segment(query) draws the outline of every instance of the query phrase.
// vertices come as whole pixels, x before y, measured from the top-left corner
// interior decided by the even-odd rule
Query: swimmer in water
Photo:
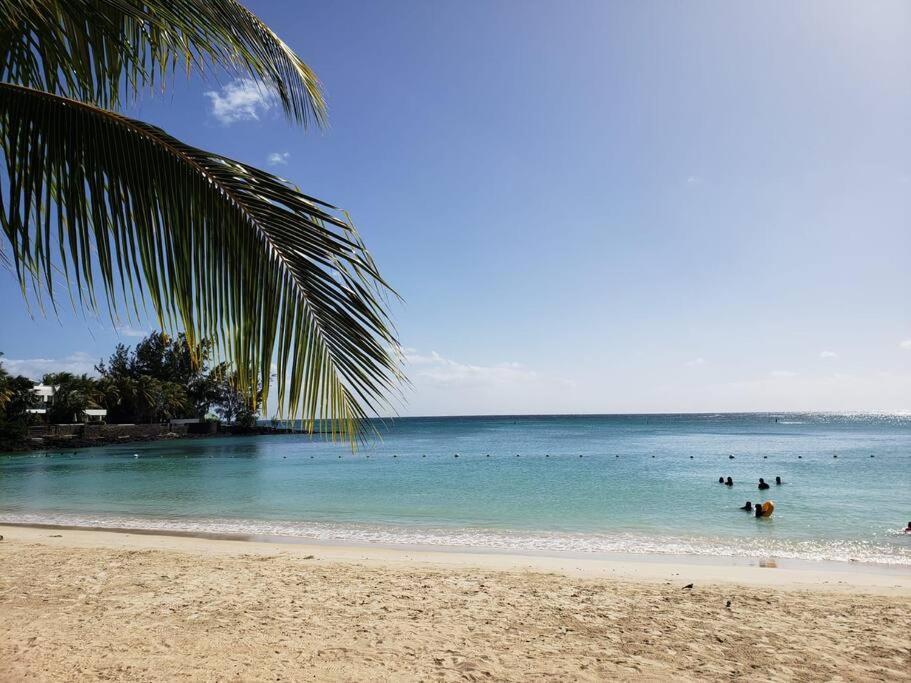
[[[907,526],[904,530],[904,533],[909,534],[911,534],[911,521],[909,521]]]
[[[729,476],[726,481],[725,484],[725,485],[730,487],[733,486],[734,483],[731,477]]]
[[[747,512],[752,512],[753,507],[751,501],[747,501],[745,505],[740,508],[742,510],[749,511]]]
[[[780,476],[776,476],[775,480],[775,484],[777,485],[781,485],[782,483],[781,478]]]
[[[755,512],[755,516],[756,518],[760,518],[764,516],[764,514],[763,509],[761,504],[756,504],[754,507]]]
[[[770,488],[769,484],[766,483],[763,478],[759,479],[758,489],[761,490],[766,490]]]
[[[725,483],[724,477],[719,477],[718,483],[723,484]]]

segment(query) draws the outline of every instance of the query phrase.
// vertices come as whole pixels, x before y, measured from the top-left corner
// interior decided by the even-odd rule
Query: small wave
[[[529,532],[475,528],[415,528],[379,525],[231,519],[165,519],[111,516],[82,516],[63,514],[0,514],[0,523],[43,524],[97,528],[135,529],[152,531],[282,537],[321,542],[338,542],[359,545],[379,544],[386,545],[429,546],[491,551],[596,554],[626,553],[658,555],[691,555],[753,558],[758,557],[818,561],[857,562],[897,566],[911,566],[911,546],[851,540],[798,540],[741,538],[649,536],[628,533],[598,534]]]

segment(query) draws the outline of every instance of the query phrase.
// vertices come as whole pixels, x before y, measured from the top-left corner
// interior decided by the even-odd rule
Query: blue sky
[[[452,2],[259,2],[248,4],[313,66],[326,87],[331,125],[326,131],[296,129],[242,81],[177,79],[167,94],[144,98],[131,112],[188,142],[269,168],[350,212],[386,276],[406,300],[394,313],[414,386],[401,414],[787,410],[911,410],[911,5],[905,2],[544,2],[532,0]],[[60,319],[30,319],[10,273],[0,272],[4,311],[0,342],[9,369],[36,374],[51,368],[91,369],[94,361],[151,324],[114,332],[109,324],[65,312]]]

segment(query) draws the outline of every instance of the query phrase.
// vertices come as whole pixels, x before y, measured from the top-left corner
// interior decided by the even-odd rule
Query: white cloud
[[[130,326],[123,325],[116,328],[116,331],[120,334],[127,337],[146,337],[149,333],[145,330],[134,328]]]
[[[553,412],[570,412],[576,400],[577,385],[563,378],[554,376],[517,362],[505,362],[483,365],[463,362],[446,357],[435,351],[423,352],[413,348],[402,348],[402,354],[406,373],[412,383],[404,407],[405,414],[422,415],[497,414],[501,415],[538,414]]]
[[[690,185],[697,185],[702,184],[703,180],[701,177],[695,175],[691,175],[686,178],[686,183]]]
[[[98,361],[85,352],[75,352],[66,357],[57,359],[47,358],[14,359],[10,358],[0,359],[9,373],[13,375],[23,375],[37,381],[46,373],[57,372],[69,372],[75,374],[94,374],[94,365]]]
[[[772,377],[779,378],[791,378],[796,376],[797,374],[796,372],[784,370],[775,370],[770,373]]]
[[[685,365],[688,367],[696,367],[701,366],[705,364],[705,359],[701,357],[698,357],[694,359],[686,362]]]
[[[253,79],[242,78],[231,81],[223,86],[220,91],[208,91],[203,93],[212,100],[212,113],[221,123],[228,125],[238,121],[255,120],[275,106],[278,100],[275,92],[265,87]]]
[[[824,350],[820,352],[819,357],[822,359],[836,359],[840,356],[836,352],[828,350]]]
[[[286,165],[288,160],[290,156],[290,152],[273,152],[268,155],[267,159],[268,165]]]
[[[900,342],[899,346],[904,350],[911,350],[911,339],[907,339]]]
[[[415,377],[424,378],[436,384],[461,384],[476,385],[507,384],[535,380],[538,374],[519,363],[509,362],[488,366],[466,364],[445,358],[433,350],[430,355],[419,354],[413,349],[403,349],[406,364],[415,369]]]

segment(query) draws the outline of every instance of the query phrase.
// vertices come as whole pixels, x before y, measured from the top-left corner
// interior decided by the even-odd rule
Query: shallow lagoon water
[[[0,459],[0,521],[286,536],[329,541],[458,546],[521,551],[603,553],[632,552],[847,561],[911,566],[911,536],[899,532],[911,518],[911,418],[898,416],[807,414],[743,415],[528,416],[511,417],[407,418],[377,426],[381,436],[352,454],[350,448],[300,434],[171,441],[11,456]],[[771,519],[758,519],[737,509],[746,501],[769,500],[777,506]],[[756,489],[759,476],[773,484],[767,492]],[[717,484],[718,476],[734,477],[733,488]],[[786,483],[773,485],[776,474]]]

